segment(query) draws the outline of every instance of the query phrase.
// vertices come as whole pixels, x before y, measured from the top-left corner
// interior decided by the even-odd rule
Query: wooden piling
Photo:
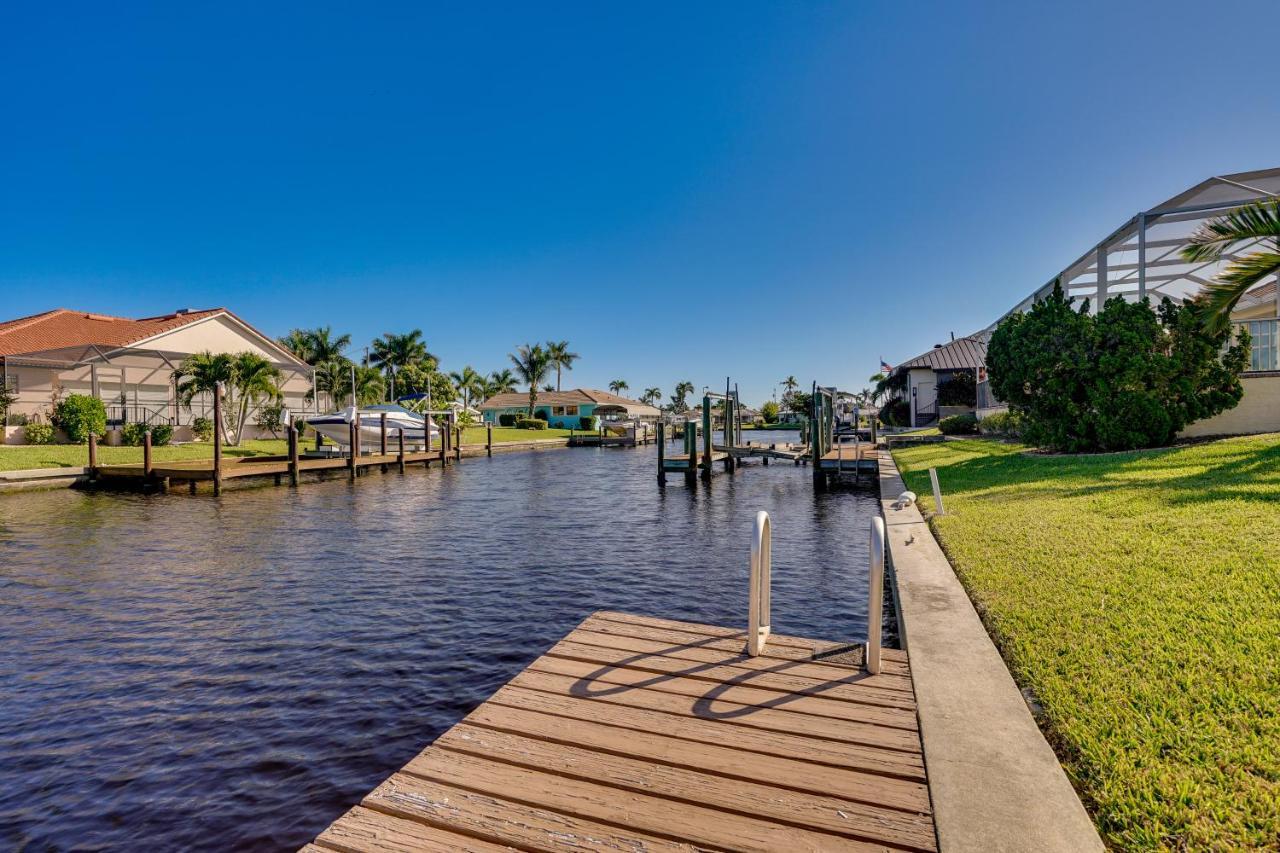
[[[349,480],[355,480],[357,476],[356,467],[358,422],[358,414],[349,424],[349,443],[348,464]]]
[[[696,482],[698,460],[697,437],[697,426],[695,422],[686,421],[686,443],[688,450],[688,461],[685,474],[686,480],[690,485]]]
[[[388,449],[387,440],[386,412],[380,412],[380,455],[386,457]],[[381,471],[385,474],[388,469],[385,463],[381,465]]]
[[[152,452],[152,434],[149,429],[144,431],[143,440],[143,460],[144,476],[149,480],[153,475]]]
[[[486,422],[486,454],[488,457],[492,457],[493,451],[493,426],[492,422]]]
[[[405,472],[405,448],[404,427],[398,429],[398,465],[399,473],[403,475]]]
[[[296,425],[290,424],[288,435],[289,477],[291,486],[298,486],[300,481],[299,450],[299,435]]]
[[[215,384],[213,407],[213,420],[214,424],[213,435],[214,442],[213,453],[213,492],[215,496],[220,496],[222,488],[222,401],[223,385],[220,381]]]
[[[665,469],[665,424],[660,419],[657,424],[657,442],[658,470],[657,477],[659,484],[665,484],[666,480]]]
[[[703,461],[702,476],[704,480],[710,480],[712,476],[713,454],[713,439],[711,405],[710,396],[704,396],[702,417],[703,423]]]
[[[88,437],[88,473],[91,479],[96,478],[98,466],[97,461],[97,436],[91,433]]]
[[[461,461],[462,455],[462,449],[463,427],[457,424],[455,415],[451,415],[450,420],[452,426],[456,434],[456,446],[454,447],[455,457],[455,461]]]
[[[440,427],[441,438],[440,457],[441,467],[448,467],[448,460],[449,446],[451,442],[451,425],[449,420],[446,416],[444,423]]]

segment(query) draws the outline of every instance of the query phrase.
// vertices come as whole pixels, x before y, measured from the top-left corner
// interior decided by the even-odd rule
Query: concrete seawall
[[[889,451],[880,456],[880,490],[886,528],[888,557],[893,570],[901,641],[910,657],[926,764],[940,847],[944,851],[1061,851],[1065,853],[1103,849],[1102,841],[1057,759],[1036,724],[1020,692],[932,532],[914,504],[897,510],[893,503],[906,488]]]

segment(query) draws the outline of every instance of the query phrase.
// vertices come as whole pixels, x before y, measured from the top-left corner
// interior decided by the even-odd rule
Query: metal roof
[[[1280,196],[1280,167],[1212,177],[1150,208],[1137,213],[1049,280],[999,319],[1030,308],[1036,301],[1051,293],[1055,281],[1059,281],[1069,297],[1090,299],[1093,310],[1105,299],[1120,295],[1132,301],[1148,295],[1155,301],[1166,296],[1176,301],[1196,296],[1227,263],[1252,249],[1254,244],[1244,245],[1220,261],[1189,263],[1181,259],[1180,250],[1201,223],[1244,204]]]
[[[989,333],[981,332],[957,339],[946,344],[938,345],[931,350],[895,366],[894,372],[916,368],[930,368],[936,370],[945,370],[974,369],[985,365]]]

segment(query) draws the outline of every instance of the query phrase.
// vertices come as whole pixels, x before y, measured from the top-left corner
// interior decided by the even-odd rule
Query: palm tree
[[[613,394],[620,394],[620,392],[629,388],[628,384],[625,380],[615,379],[610,382],[608,387]]]
[[[490,374],[488,386],[487,396],[491,396],[502,393],[510,393],[516,391],[516,378],[509,369],[504,369],[500,371],[495,371]]]
[[[386,392],[386,381],[380,368],[348,364],[338,377],[334,392],[339,398],[348,397],[355,406],[365,406],[376,404],[383,400]],[[352,374],[354,370],[355,394],[352,393]]]
[[[1231,314],[1241,297],[1267,276],[1280,274],[1280,199],[1251,203],[1201,224],[1188,239],[1188,245],[1181,250],[1182,258],[1191,263],[1217,261],[1230,254],[1231,261],[1194,301],[1208,331],[1215,333],[1223,331],[1229,326]],[[1234,255],[1234,250],[1262,243],[1263,250],[1240,256]]]
[[[470,408],[473,396],[481,396],[486,394],[486,385],[484,377],[468,365],[460,372],[453,372],[449,374],[451,380],[463,397],[464,407]]]
[[[279,400],[282,395],[279,385],[282,375],[281,370],[261,355],[250,352],[242,352],[233,357],[233,376],[232,385],[238,397],[235,436],[235,444],[239,445],[243,437],[245,425],[251,412],[267,401]]]
[[[350,361],[344,358],[339,358],[321,362],[314,365],[314,393],[308,390],[307,397],[309,401],[322,393],[326,395],[329,409],[336,408],[338,396],[338,390],[349,373]],[[348,377],[345,382],[350,385]]]
[[[672,411],[676,413],[682,413],[688,409],[685,398],[694,391],[694,386],[692,382],[686,380],[678,383],[671,398],[672,402]]]
[[[550,359],[542,346],[525,344],[519,347],[516,352],[509,355],[518,378],[529,386],[529,396],[528,417],[532,418],[538,395],[538,384],[546,378],[551,368]]]
[[[381,367],[389,378],[397,369],[427,361],[436,361],[435,356],[428,352],[420,329],[415,329],[406,334],[385,333],[381,338],[373,342],[370,360],[372,366]]]
[[[307,356],[304,360],[313,365],[317,365],[326,362],[345,359],[343,352],[350,345],[351,337],[348,333],[334,338],[330,325],[303,332],[307,343]]]
[[[542,386],[542,390],[545,392],[555,392],[557,387],[552,383],[547,383]]]
[[[660,387],[651,387],[644,390],[639,399],[648,405],[652,406],[656,406],[661,397],[662,393]]]
[[[311,344],[310,333],[305,330],[293,329],[285,336],[279,338],[278,342],[302,361],[310,363]]]
[[[579,359],[581,355],[568,351],[569,341],[553,342],[549,341],[546,345],[546,351],[551,365],[556,371],[555,391],[561,391],[561,370],[571,370],[573,362]]]
[[[221,424],[214,425],[221,430],[225,443],[237,445],[242,441],[245,424],[251,411],[266,400],[275,400],[280,398],[279,381],[282,373],[269,361],[256,353],[244,352],[233,355],[224,353],[216,354],[207,351],[188,356],[174,373],[179,402],[188,409],[197,394],[214,392],[218,382],[223,384],[225,405]],[[228,429],[229,422],[234,424],[233,431]]]

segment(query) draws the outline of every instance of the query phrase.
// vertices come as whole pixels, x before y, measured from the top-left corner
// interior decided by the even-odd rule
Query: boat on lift
[[[360,441],[363,448],[375,448],[380,445],[382,415],[386,415],[387,431],[389,446],[395,446],[399,430],[403,429],[406,444],[422,445],[428,429],[433,442],[439,438],[439,429],[430,417],[395,404],[381,404],[357,408],[351,405],[337,412],[309,417],[306,422],[317,432],[337,445],[345,447],[350,444],[350,425],[359,413]]]

